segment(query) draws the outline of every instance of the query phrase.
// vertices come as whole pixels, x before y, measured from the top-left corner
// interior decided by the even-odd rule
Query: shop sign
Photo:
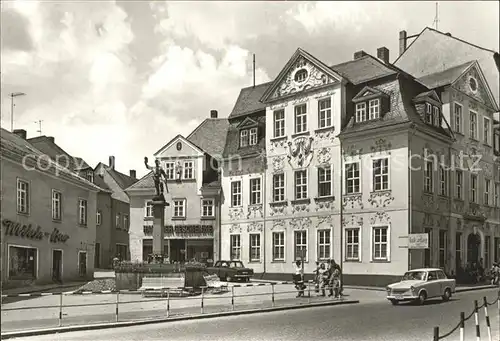
[[[11,221],[7,219],[2,220],[2,224],[5,228],[5,235],[11,236],[15,236],[29,239],[34,240],[38,240],[47,239],[53,243],[65,243],[69,239],[69,235],[61,233],[57,228],[53,229],[52,233],[44,232],[40,226],[37,226],[36,229],[32,227],[32,224],[24,225]]]
[[[428,234],[426,233],[422,233],[418,234],[410,234],[408,240],[408,248],[411,249],[425,249],[429,248],[429,241]]]
[[[214,231],[213,226],[209,225],[180,225],[176,226],[170,225],[164,226],[164,233],[172,235],[172,234],[179,235],[213,235]],[[153,230],[153,226],[147,225],[149,226],[144,226],[144,231],[145,235],[152,235]]]

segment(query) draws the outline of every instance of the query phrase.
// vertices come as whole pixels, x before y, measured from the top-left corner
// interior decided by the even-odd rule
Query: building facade
[[[95,218],[98,187],[60,166],[30,144],[26,139],[26,130],[17,130],[15,135],[2,129],[1,140],[2,194],[1,198],[2,214],[2,269],[2,283],[4,287],[16,287],[28,284],[40,284],[88,279],[93,277],[93,263],[96,228]]]

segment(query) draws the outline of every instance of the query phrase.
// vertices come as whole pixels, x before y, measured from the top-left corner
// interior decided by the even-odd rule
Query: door
[[[100,267],[100,243],[95,243],[95,252],[94,267],[95,269],[99,269]]]
[[[440,281],[438,280],[437,273],[436,271],[430,271],[428,274],[426,287],[428,295],[428,299],[429,298],[435,297],[440,295]]]
[[[85,252],[79,252],[79,273],[80,277],[86,277],[87,273],[87,253]]]
[[[60,250],[53,250],[53,254],[52,258],[53,262],[52,267],[53,280],[57,282],[61,282],[62,280],[62,251]]]

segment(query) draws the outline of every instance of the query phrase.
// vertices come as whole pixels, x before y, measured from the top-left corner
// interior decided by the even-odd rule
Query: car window
[[[429,271],[427,280],[430,281],[435,280],[437,279],[437,275],[436,271]]]
[[[237,268],[242,268],[244,267],[242,262],[234,261],[236,262],[232,262],[231,266]]]
[[[214,266],[217,267],[221,266],[221,262],[219,261],[217,261]]]
[[[437,271],[437,278],[440,279],[445,279],[447,278],[443,271]]]
[[[221,267],[227,267],[228,266],[227,262],[221,262]]]
[[[402,279],[403,281],[408,280],[418,280],[423,281],[426,273],[423,271],[408,271],[410,272],[406,272]]]

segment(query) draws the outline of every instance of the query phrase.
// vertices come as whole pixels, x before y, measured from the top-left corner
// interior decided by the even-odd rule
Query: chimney
[[[136,170],[130,170],[129,173],[130,173],[130,177],[134,179],[136,179]]]
[[[109,167],[114,170],[115,168],[115,157],[113,156],[109,156]]]
[[[51,143],[55,144],[55,140],[54,137],[47,137],[47,138]]]
[[[385,47],[381,47],[377,49],[377,58],[378,58],[384,62],[385,64],[389,64],[389,50]]]
[[[406,51],[407,47],[407,32],[404,30],[399,32],[399,54],[400,56]]]
[[[211,110],[210,113],[210,117],[213,118],[218,118],[218,111],[216,110]]]
[[[367,55],[367,53],[365,51],[361,50],[362,51],[355,52],[354,55],[354,60],[358,59]]]
[[[452,34],[448,32],[444,35],[446,35],[450,37],[452,37]]]
[[[15,129],[14,131],[13,129],[13,134],[17,135],[19,137],[26,140],[27,136],[27,134],[26,130],[22,129]]]

